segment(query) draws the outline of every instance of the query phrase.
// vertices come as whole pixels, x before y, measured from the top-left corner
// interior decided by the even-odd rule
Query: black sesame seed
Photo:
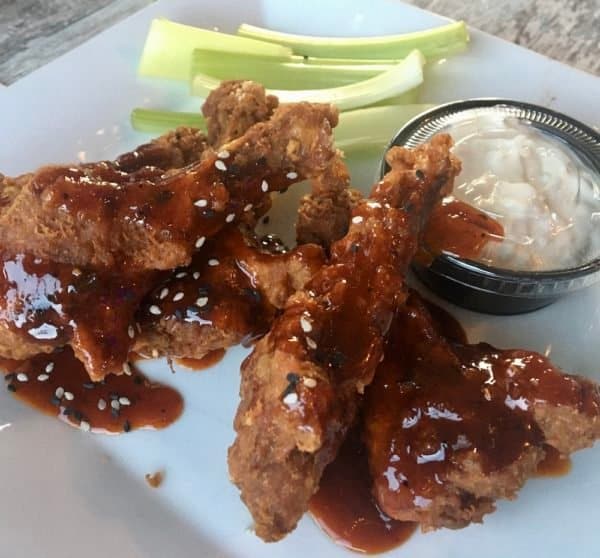
[[[356,244],[356,243],[351,245],[350,250],[353,254],[355,254],[359,251],[360,247],[360,245]]]
[[[114,393],[110,393],[109,396],[110,400],[117,400],[119,397],[119,395],[113,392]]]
[[[83,419],[84,418],[82,413],[80,411],[74,410],[72,414],[73,414],[73,418],[77,421],[81,422]]]
[[[15,391],[16,393],[17,389],[15,385],[11,383],[7,385],[7,390],[14,393]]]
[[[268,224],[270,220],[270,217],[269,216],[265,216],[262,221],[264,225],[265,224]]]
[[[61,401],[60,399],[53,395],[51,398],[51,402],[54,406],[58,406],[60,405]]]
[[[286,378],[289,383],[297,384],[299,382],[300,378],[298,374],[291,372],[287,374]]]
[[[65,416],[69,416],[73,414],[73,410],[70,408],[65,408],[63,411],[63,415]]]
[[[288,188],[284,188],[280,190],[279,193],[279,194],[283,194],[287,192],[288,190]]]
[[[183,313],[181,309],[177,308],[176,310],[175,308],[174,314],[175,318],[180,321],[183,320]]]
[[[92,382],[86,382],[82,384],[85,389],[93,389],[95,388],[95,384]]]
[[[112,417],[116,418],[119,417],[120,413],[119,409],[116,409],[111,407],[111,413]]]
[[[425,177],[425,175],[423,171],[419,169],[418,168],[415,172],[416,177],[420,180],[423,180]]]
[[[16,375],[15,373],[10,373],[6,375],[5,376],[5,381],[9,382],[15,379]]]
[[[228,171],[229,175],[235,176],[240,174],[241,169],[239,165],[234,164],[230,164],[229,166],[228,164]]]
[[[124,423],[123,428],[124,432],[130,432],[131,428],[131,426],[128,420],[127,419]]]
[[[209,292],[209,288],[205,286],[202,286],[198,288],[198,292],[199,296],[208,296]]]
[[[133,380],[136,385],[140,385],[143,384],[143,380],[144,381],[142,376],[136,375]]]

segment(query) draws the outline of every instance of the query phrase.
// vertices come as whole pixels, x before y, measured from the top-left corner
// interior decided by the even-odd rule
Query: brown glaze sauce
[[[539,462],[537,467],[536,476],[541,477],[558,477],[566,475],[571,471],[572,465],[570,457],[563,455],[555,448],[549,445],[545,445],[545,456],[543,460]]]
[[[19,400],[48,415],[57,417],[82,430],[100,433],[121,433],[140,428],[160,429],[169,426],[181,415],[183,408],[183,398],[174,388],[151,382],[133,368],[131,375],[110,375],[100,382],[92,383],[82,364],[68,347],[47,355],[39,355],[25,361],[13,361],[3,360],[0,365],[5,372],[6,388]]]
[[[447,340],[418,295],[412,293],[403,312],[395,322],[386,351],[386,357],[369,389],[366,405],[366,429],[371,464],[378,501],[390,513],[425,505],[444,490],[444,481],[460,466],[460,459],[469,455],[476,456],[485,475],[496,472],[514,463],[532,447],[543,448],[545,441],[544,435],[534,416],[533,407],[543,402],[575,408],[591,417],[599,414],[600,398],[594,385],[563,373],[540,354],[523,350],[499,350],[487,344],[468,345]]]
[[[226,353],[226,349],[217,349],[212,351],[211,351],[201,358],[179,358],[173,359],[176,363],[190,370],[199,371],[209,368],[220,362],[224,357]]]
[[[445,201],[435,206],[425,229],[422,242],[423,246],[418,256],[418,260],[422,262],[429,260],[442,253],[449,253],[465,259],[476,260],[487,243],[492,241],[499,242],[504,239],[504,229],[500,223],[474,207],[464,202],[454,199],[450,201]]]
[[[198,238],[213,236],[225,225],[241,218],[255,207],[262,206],[269,191],[278,191],[303,178],[291,169],[273,171],[263,159],[248,162],[241,166],[237,165],[229,158],[219,158],[213,153],[207,152],[202,160],[182,169],[168,171],[152,166],[133,167],[133,171],[127,172],[117,163],[109,161],[72,166],[47,166],[36,172],[32,180],[33,191],[43,198],[46,206],[74,215],[77,220],[88,219],[94,222],[95,233],[107,247],[114,261],[111,265],[126,268],[136,262],[127,254],[121,253],[123,231],[134,231],[141,230],[172,243],[181,243],[190,252]]]
[[[134,319],[135,312],[142,298],[149,289],[156,277],[156,273],[114,274],[108,270],[98,271],[48,261],[28,255],[20,254],[16,256],[3,255],[0,270],[0,324],[19,337],[15,343],[28,347],[27,354],[71,343],[80,359],[84,361],[92,378],[99,379],[109,372],[120,371],[137,332]]]
[[[405,542],[417,528],[415,523],[395,521],[387,517],[378,507],[371,493],[371,480],[366,451],[360,437],[360,430],[356,427],[348,435],[336,458],[324,471],[318,492],[312,497],[309,508],[313,517],[322,529],[337,543],[351,550],[369,554],[381,553],[396,547]]]

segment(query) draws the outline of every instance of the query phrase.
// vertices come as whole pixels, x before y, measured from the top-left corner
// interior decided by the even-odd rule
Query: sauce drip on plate
[[[80,360],[76,359],[69,347],[47,355],[39,355],[25,361],[12,361],[4,360],[0,364],[5,371],[6,387],[15,397],[47,415],[54,416],[86,431],[115,434],[143,428],[158,429],[168,426],[181,415],[183,408],[183,398],[174,388],[151,382],[133,368],[130,375],[110,375],[100,382],[91,382]]]
[[[550,445],[545,445],[545,458],[537,465],[537,477],[558,477],[566,475],[571,471],[572,465],[571,459],[567,456],[562,455],[560,452]]]
[[[321,528],[339,544],[355,551],[370,554],[384,552],[398,546],[407,540],[417,528],[415,523],[395,521],[387,517],[378,507],[371,493],[371,481],[366,452],[360,437],[360,430],[356,428],[351,431],[335,459],[326,469],[321,480],[320,488],[310,501],[310,512]]]
[[[225,349],[216,349],[218,350],[211,351],[201,358],[179,358],[175,359],[175,362],[188,369],[196,371],[200,371],[213,366],[222,360],[226,353]]]

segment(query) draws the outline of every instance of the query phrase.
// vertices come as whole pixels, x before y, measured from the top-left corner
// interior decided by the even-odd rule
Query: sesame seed
[[[231,223],[235,218],[235,213],[231,213],[226,216],[225,220],[227,223]]]
[[[372,201],[368,201],[370,202],[367,202],[368,207],[373,208],[380,208],[382,207],[380,203],[378,202]]]
[[[159,315],[162,313],[160,308],[156,305],[151,305],[149,309],[149,312],[154,315]]]
[[[248,204],[244,207],[244,211],[247,212],[251,210],[253,206],[254,205],[250,203]]]
[[[298,174],[296,172],[292,171],[286,174],[286,177],[291,180],[298,178]]]
[[[73,268],[72,273],[73,276],[77,277],[81,275],[81,270],[77,268]]]
[[[104,411],[105,410],[107,406],[107,402],[102,398],[101,397],[98,401],[97,406],[100,411]]]
[[[317,343],[311,338],[307,336],[306,339],[306,343],[309,348],[313,350],[317,348]]]
[[[64,397],[65,399],[69,401],[75,400],[74,399],[74,395],[72,392],[66,391],[65,390]]]
[[[283,399],[283,403],[289,406],[296,404],[298,401],[298,397],[297,393],[293,392],[291,392],[286,395]]]
[[[175,277],[179,279],[184,278],[186,275],[187,277],[187,272],[185,271],[181,271],[176,274]]]
[[[227,170],[227,166],[225,164],[222,160],[219,159],[215,161],[214,165],[217,169],[221,171],[225,171]]]
[[[135,330],[133,326],[131,325],[129,325],[128,328],[128,335],[132,340],[135,336]]]
[[[91,428],[91,426],[89,422],[82,420],[80,423],[80,429],[85,432],[89,432]]]
[[[198,280],[200,277],[200,272],[197,271],[193,273],[193,278],[194,280]]]
[[[76,287],[75,289],[74,285],[69,284],[67,287],[67,293],[69,294],[73,294],[71,293],[76,292]]]
[[[196,305],[200,307],[205,307],[208,302],[208,297],[199,297],[196,301]]]
[[[303,379],[303,384],[307,387],[312,389],[312,388],[316,387],[317,383],[317,382],[314,378],[306,377],[304,378]]]
[[[62,399],[64,395],[65,391],[63,387],[58,387],[55,391],[55,397],[58,399]]]
[[[194,203],[195,206],[200,207],[205,207],[208,205],[208,201],[205,199],[200,199],[195,202]]]
[[[130,422],[127,420],[125,420],[123,427],[124,432],[128,433],[129,431],[130,433],[131,427]]]
[[[261,188],[262,192],[268,192],[269,188],[269,186],[266,180],[263,180],[261,184]]]
[[[222,150],[218,152],[217,156],[221,159],[227,159],[230,155],[229,151],[225,150]]]
[[[165,287],[165,288],[162,289],[159,295],[159,299],[162,300],[168,295],[169,291],[169,289]]]
[[[158,358],[159,356],[159,351],[156,349],[152,349],[151,354],[152,357],[154,358]]]
[[[16,379],[20,382],[26,382],[28,381],[28,377],[27,374],[23,373],[18,373],[16,377]]]
[[[201,248],[204,244],[206,240],[206,236],[202,236],[198,238],[195,244],[196,249],[197,248]]]
[[[8,391],[15,392],[16,392],[16,388],[14,384],[11,383],[6,386]]]
[[[130,365],[128,362],[124,362],[122,368],[125,375],[129,376],[132,374],[132,370]]]
[[[46,365],[45,370],[45,372],[49,374],[54,370],[55,364],[54,362],[50,362]]]
[[[300,319],[300,323],[302,330],[306,333],[308,333],[312,331],[312,325],[310,321],[307,317],[303,315]]]
[[[49,375],[47,374],[40,374],[37,376],[37,380],[41,382],[47,381],[49,379]]]
[[[120,405],[127,406],[131,405],[131,404],[130,400],[126,397],[122,396],[123,397],[119,397],[118,401]]]
[[[212,258],[208,260],[208,265],[212,267],[220,265],[219,264],[219,260],[215,258]]]
[[[363,222],[363,217],[359,215],[352,218],[352,223],[357,224],[359,224]]]
[[[173,296],[173,302],[177,302],[183,299],[185,295],[184,294],[182,291],[178,292]]]
[[[118,400],[116,399],[111,401],[111,408],[115,410],[119,410],[120,408],[120,404]]]

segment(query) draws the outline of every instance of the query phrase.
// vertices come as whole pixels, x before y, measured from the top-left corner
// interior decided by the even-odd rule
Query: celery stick
[[[322,102],[335,104],[340,110],[348,110],[372,104],[405,92],[421,84],[423,80],[422,68],[424,61],[423,57],[419,51],[412,51],[404,60],[396,64],[389,70],[366,80],[338,87],[319,89],[297,90],[268,90],[268,92],[277,96],[282,103],[303,101]],[[205,97],[220,84],[219,80],[204,74],[197,74],[192,81],[192,94]]]
[[[373,107],[343,112],[340,115],[339,123],[334,132],[337,147],[349,154],[359,151],[378,149],[382,151],[389,143],[396,132],[411,119],[432,107],[433,105],[417,104],[399,105],[380,107]]]
[[[188,126],[201,129],[206,132],[206,124],[204,118],[200,113],[182,112],[177,112],[161,110],[141,108],[135,108],[130,115],[131,124],[134,129],[143,132],[160,134],[173,129],[179,126]]]
[[[209,47],[226,52],[235,52],[258,53],[265,55],[287,56],[292,54],[291,49],[270,43],[181,24],[165,19],[153,19],[146,40],[138,70],[140,75],[173,79],[188,80],[190,76],[190,58],[193,50],[197,48]]]
[[[243,79],[259,82],[267,88],[295,90],[331,88],[365,80],[390,69],[393,65],[387,61],[383,63],[373,63],[357,64],[355,60],[350,64],[345,64],[343,59],[333,60],[328,58],[322,65],[318,59],[305,59],[299,56],[285,57],[266,57],[249,53],[231,53],[206,49],[197,49],[193,51],[191,76],[193,80],[197,74],[204,74],[220,80]]]
[[[295,54],[307,56],[314,56],[340,58],[363,58],[399,59],[405,57],[411,50],[419,49],[427,59],[443,57],[464,50],[469,40],[468,30],[464,22],[459,21],[442,26],[422,31],[402,34],[372,37],[351,37],[347,38],[333,37],[316,37],[283,33],[246,24],[242,24],[238,29],[238,35],[270,42],[292,48]]]

